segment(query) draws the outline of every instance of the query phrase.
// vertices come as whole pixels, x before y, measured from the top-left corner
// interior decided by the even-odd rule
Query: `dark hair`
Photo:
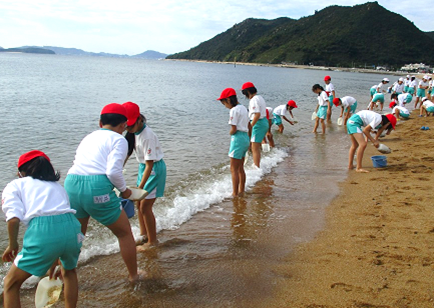
[[[411,80],[415,80],[415,79],[414,75],[412,78],[411,76]]]
[[[389,128],[388,126],[387,130],[391,130],[393,128],[392,125],[389,120],[385,115],[381,115],[382,119],[382,123],[381,121],[382,126],[384,126],[388,124],[389,123],[390,123]]]
[[[394,99],[398,97],[398,94],[394,93],[391,95],[391,99]]]
[[[108,114],[102,114],[100,117],[100,118],[102,125],[110,125],[113,127],[115,127],[122,123],[126,122],[127,120],[128,119],[124,116],[119,114],[110,113],[106,113]]]
[[[227,98],[228,100],[229,98],[229,103],[233,106],[231,107],[236,107],[234,106],[238,105],[238,100],[236,95],[233,95]]]
[[[312,91],[314,91],[318,89],[321,89],[321,91],[324,91],[324,89],[321,85],[317,84],[314,84],[312,88]]]
[[[60,173],[57,171],[55,171],[52,165],[45,157],[39,156],[29,161],[22,165],[18,168],[19,172],[24,172],[26,176],[29,176],[35,179],[46,181],[57,182],[60,178]]]
[[[257,91],[256,87],[249,87],[251,88],[247,88],[242,90],[242,94],[243,94],[248,98],[249,98],[249,94],[252,95],[257,93]]]
[[[127,156],[130,156],[134,150],[135,148],[135,135],[136,134],[127,132],[125,136],[126,139],[128,143],[128,149]],[[142,114],[140,114],[139,118],[143,120],[144,123],[146,123],[146,119],[144,115]]]

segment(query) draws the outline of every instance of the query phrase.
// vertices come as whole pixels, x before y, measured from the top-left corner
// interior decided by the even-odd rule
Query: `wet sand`
[[[413,112],[413,119],[400,123],[396,132],[383,140],[394,151],[387,156],[389,167],[382,169],[369,168],[370,174],[359,174],[351,172],[348,179],[341,185],[341,193],[327,210],[327,226],[312,242],[299,245],[295,252],[285,258],[285,263],[277,266],[276,270],[287,276],[279,281],[273,300],[264,302],[261,307],[434,307],[434,179],[433,175],[434,161],[434,147],[433,130],[421,131],[420,126],[434,126],[434,117],[420,118]],[[364,166],[372,166],[369,156],[379,154],[370,145],[364,159]]]

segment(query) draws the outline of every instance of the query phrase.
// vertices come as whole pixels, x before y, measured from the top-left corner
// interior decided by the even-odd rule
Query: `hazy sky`
[[[105,52],[134,55],[147,50],[154,50],[169,54],[189,49],[215,36],[249,17],[272,19],[280,17],[288,17],[296,19],[313,14],[315,10],[320,10],[331,5],[352,5],[365,3],[367,1],[337,0],[332,1],[324,0],[253,0],[249,1],[219,0],[107,0],[0,0],[0,46],[7,48],[26,45],[72,47],[95,52]],[[429,1],[411,1],[386,0],[378,2],[387,9],[400,14],[411,21],[422,31],[434,31],[434,19],[432,15],[432,5],[428,5]]]

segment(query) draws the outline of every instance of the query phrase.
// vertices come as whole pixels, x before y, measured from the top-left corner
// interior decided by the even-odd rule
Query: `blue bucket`
[[[387,157],[383,155],[375,155],[377,156],[372,156],[371,158],[373,162],[373,166],[376,168],[382,168],[387,166]]]
[[[134,202],[132,200],[126,199],[122,199],[121,197],[121,204],[123,208],[126,213],[128,218],[132,218],[133,217],[135,212],[134,207]]]

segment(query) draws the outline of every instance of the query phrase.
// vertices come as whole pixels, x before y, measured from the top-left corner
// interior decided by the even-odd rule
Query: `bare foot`
[[[158,244],[158,242],[154,243],[147,242],[146,244],[140,245],[136,247],[136,251],[139,252],[143,252],[153,247],[156,247]]]
[[[140,235],[135,241],[136,246],[142,245],[148,242],[148,240],[147,235]]]
[[[347,168],[351,170],[355,168],[353,167],[355,166],[351,165]]]
[[[142,270],[139,270],[138,268],[137,274],[136,276],[132,278],[130,277],[128,278],[131,284],[132,283],[136,283],[143,280],[147,277],[147,275],[146,271]]]
[[[356,169],[356,172],[363,173],[369,173],[369,171],[361,168],[360,169]]]
[[[315,131],[313,131],[311,132],[316,134],[318,132]]]

